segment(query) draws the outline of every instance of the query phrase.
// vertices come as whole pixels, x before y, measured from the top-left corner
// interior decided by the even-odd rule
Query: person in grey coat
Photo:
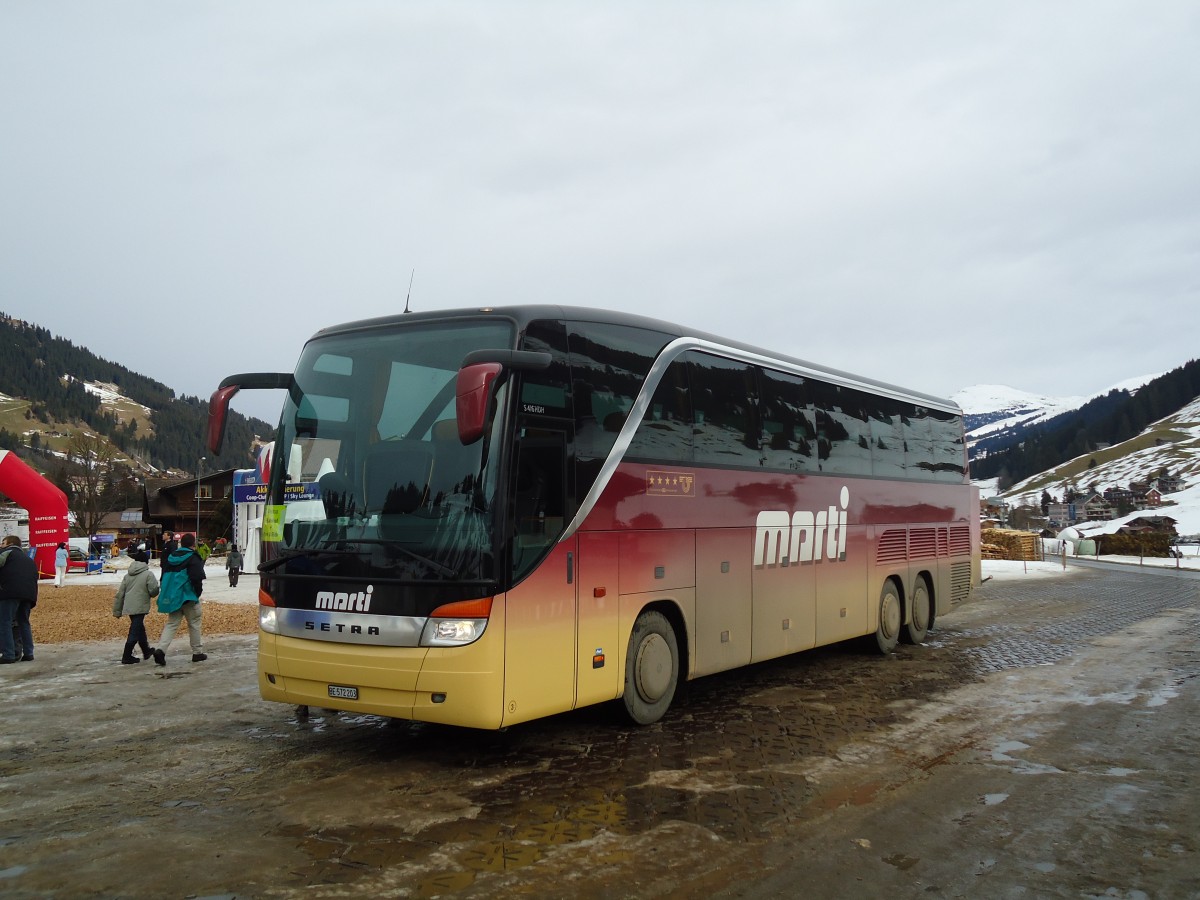
[[[155,650],[149,644],[144,622],[145,616],[150,612],[152,599],[159,594],[159,584],[148,565],[149,553],[140,549],[130,555],[133,560],[117,590],[113,603],[113,615],[118,618],[127,614],[131,620],[122,658],[121,664],[135,664],[142,660],[132,654],[135,646],[140,646],[143,659],[150,659]]]

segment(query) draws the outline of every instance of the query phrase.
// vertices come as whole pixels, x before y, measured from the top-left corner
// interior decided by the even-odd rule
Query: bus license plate
[[[328,693],[330,697],[343,699],[354,700],[358,700],[358,688],[348,686],[328,685]]]

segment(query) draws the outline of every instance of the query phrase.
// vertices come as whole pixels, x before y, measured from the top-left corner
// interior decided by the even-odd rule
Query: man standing
[[[0,663],[7,664],[22,661],[34,661],[34,648],[30,623],[30,611],[37,601],[38,583],[38,572],[36,563],[22,551],[20,536],[10,534],[5,537],[0,552]]]
[[[169,615],[158,646],[153,653],[156,664],[160,666],[165,665],[165,652],[174,638],[181,621],[186,619],[188,627],[193,663],[208,659],[202,648],[200,599],[205,576],[203,560],[195,550],[195,536],[189,533],[182,536],[180,548],[164,556],[162,560],[162,576],[157,602],[158,612]]]
[[[239,552],[236,544],[232,544],[226,559],[226,567],[228,571],[229,583],[231,587],[236,587],[243,561],[242,554]]]

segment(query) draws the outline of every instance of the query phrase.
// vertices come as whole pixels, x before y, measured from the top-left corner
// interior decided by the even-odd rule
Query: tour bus
[[[969,483],[962,412],[951,402],[648,318],[599,310],[534,305],[394,315],[321,329],[304,346],[294,373],[253,373],[227,377],[211,398],[208,447],[219,451],[230,398],[240,389],[283,388],[287,392],[272,454],[259,464],[266,484],[260,573],[258,681],[265,699],[493,730],[595,703],[620,700],[635,723],[652,724],[667,712],[680,681],[850,639],[863,638],[886,655],[901,641],[921,642],[937,619],[967,598],[980,578],[978,491]]]

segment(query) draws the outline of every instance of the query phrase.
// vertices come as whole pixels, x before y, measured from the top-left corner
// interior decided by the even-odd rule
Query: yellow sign
[[[278,542],[283,540],[283,525],[285,506],[281,504],[268,504],[265,508],[261,536],[263,541],[270,542]]]

